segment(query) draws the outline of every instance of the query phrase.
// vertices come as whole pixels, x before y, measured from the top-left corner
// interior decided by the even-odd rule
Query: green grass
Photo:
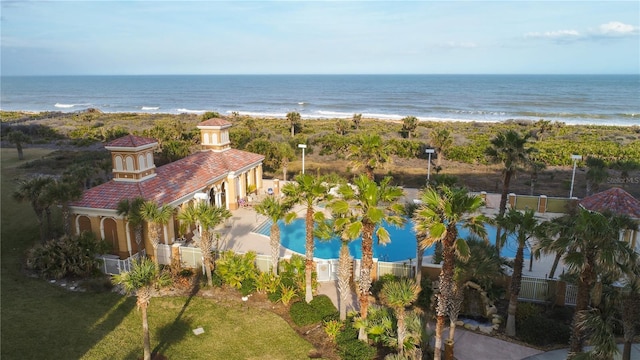
[[[135,299],[124,297],[114,293],[83,293],[71,292],[42,280],[28,277],[21,271],[25,251],[39,238],[35,217],[30,205],[15,203],[11,197],[16,179],[25,170],[17,167],[25,162],[18,162],[16,149],[1,149],[1,206],[0,210],[1,228],[1,263],[0,356],[3,360],[21,359],[136,359],[142,356],[141,314],[135,307]],[[232,305],[221,305],[204,298],[167,297],[152,299],[149,311],[152,347],[171,359],[305,359],[312,346],[300,337],[278,316],[269,312]],[[39,159],[49,151],[29,148],[25,150],[25,161]],[[203,327],[205,333],[196,337],[191,331],[197,327]]]

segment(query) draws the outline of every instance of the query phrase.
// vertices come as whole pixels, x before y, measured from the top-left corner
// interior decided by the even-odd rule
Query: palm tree
[[[142,206],[145,201],[144,198],[138,196],[132,199],[124,199],[118,202],[117,207],[117,212],[118,216],[122,216],[129,224],[133,228],[134,232],[135,242],[136,242],[138,251],[140,251],[140,246],[142,241],[143,231],[143,227],[142,227],[144,220],[141,213]]]
[[[59,205],[62,211],[63,231],[65,235],[71,235],[71,231],[70,210],[68,205],[70,201],[78,200],[82,194],[82,190],[77,184],[66,179],[55,180],[47,185],[45,188],[45,196],[48,198],[47,203],[51,203],[53,205]]]
[[[352,120],[354,124],[355,129],[358,130],[362,119],[362,114],[354,114],[352,118]]]
[[[534,211],[529,209],[522,213],[514,209],[510,209],[506,214],[496,219],[498,224],[504,228],[505,232],[503,235],[503,243],[509,235],[515,235],[518,243],[510,285],[510,297],[508,309],[508,315],[506,327],[506,335],[514,337],[516,334],[516,314],[519,294],[521,287],[523,263],[524,263],[524,249],[528,241],[538,233],[538,221],[535,217]]]
[[[272,264],[271,272],[275,274],[278,274],[278,263],[280,251],[280,229],[278,223],[279,220],[284,219],[285,223],[291,222],[296,216],[295,212],[292,212],[293,203],[287,201],[283,201],[278,197],[270,196],[265,198],[262,202],[258,203],[254,208],[257,213],[268,217],[272,223],[270,231],[270,240]]]
[[[387,144],[385,144],[383,139],[378,135],[365,134],[360,137],[357,143],[350,146],[347,158],[352,159],[354,168],[364,167],[367,175],[370,179],[374,180],[374,170],[379,167],[383,166],[391,161],[392,148]]]
[[[450,148],[453,143],[453,139],[448,129],[434,130],[430,134],[430,140],[431,144],[435,149],[437,156],[436,155],[437,160],[436,164],[439,168],[441,165],[441,161],[444,155],[443,155],[446,150]]]
[[[297,204],[301,204],[306,207],[305,223],[306,229],[305,254],[306,258],[305,267],[305,300],[308,304],[313,298],[312,287],[312,274],[314,266],[313,258],[314,250],[314,237],[313,233],[314,225],[314,207],[319,202],[329,198],[329,187],[323,182],[321,178],[306,174],[301,174],[295,177],[294,182],[288,183],[282,188],[282,192],[291,203]]]
[[[414,116],[408,116],[404,118],[403,117],[402,133],[407,135],[405,136],[409,138],[409,139],[414,135],[418,125],[418,119]]]
[[[206,202],[201,202],[194,206],[192,202],[178,214],[178,219],[189,225],[199,225],[201,230],[200,239],[198,245],[201,250],[208,284],[209,286],[213,286],[212,273],[215,267],[215,259],[212,255],[212,250],[216,236],[213,230],[214,228],[233,215],[226,208],[213,206]],[[220,250],[216,248],[216,251]]]
[[[528,164],[529,160],[529,154],[536,150],[532,147],[525,147],[530,136],[529,134],[520,135],[519,133],[513,130],[499,132],[491,141],[491,145],[485,149],[485,153],[489,160],[495,163],[499,163],[503,165],[503,182],[501,198],[499,208],[499,216],[503,216],[505,212],[509,189],[511,179],[519,169],[521,165]],[[499,242],[501,229],[498,225],[496,239],[497,250],[500,251],[500,246]]]
[[[404,355],[404,343],[406,330],[405,327],[405,308],[412,304],[417,298],[421,288],[412,280],[406,278],[388,282],[383,285],[381,292],[381,298],[382,302],[393,309],[396,315],[397,323],[397,338],[399,353],[400,355]]]
[[[628,229],[637,227],[636,223],[625,216],[616,215],[609,213],[598,213],[580,209],[576,215],[564,220],[567,227],[566,231],[560,233],[556,240],[545,246],[544,252],[563,252],[564,263],[569,267],[569,271],[578,275],[578,288],[570,347],[570,354],[581,353],[583,349],[584,335],[583,329],[578,325],[580,313],[588,309],[591,297],[590,293],[597,280],[598,274],[613,272],[620,273],[621,267],[630,265],[633,257],[633,251],[626,242],[620,240],[619,236],[621,229]]]
[[[156,265],[158,264],[158,254],[157,249],[160,239],[160,233],[165,225],[169,222],[173,215],[173,210],[169,205],[164,205],[160,207],[153,201],[145,201],[140,208],[140,213],[142,217],[148,224],[148,232],[154,253],[153,260]]]
[[[338,192],[341,197],[330,204],[331,209],[346,218],[343,227],[345,231],[344,236],[352,240],[362,235],[362,254],[360,275],[358,285],[361,319],[366,319],[369,302],[369,292],[372,280],[371,275],[373,264],[373,237],[375,232],[379,243],[387,244],[391,241],[388,231],[380,225],[384,222],[395,226],[399,226],[404,223],[404,219],[401,215],[403,211],[403,205],[396,202],[399,197],[404,193],[400,187],[390,185],[391,177],[385,177],[379,185],[365,175],[361,175],[354,180],[354,188],[348,184],[340,186]],[[362,327],[359,336],[360,340],[366,340],[367,336]]]
[[[301,117],[299,113],[297,112],[288,112],[286,116],[289,122],[290,122],[291,130],[291,137],[295,137],[295,129],[300,127],[301,125]]]
[[[454,295],[454,282],[455,262],[456,256],[467,257],[469,249],[464,239],[458,238],[458,224],[467,229],[472,233],[486,239],[486,230],[483,224],[489,221],[486,216],[476,213],[483,204],[483,200],[478,196],[468,194],[467,190],[459,188],[450,188],[442,185],[439,189],[426,188],[421,195],[422,204],[414,217],[417,231],[428,233],[422,244],[425,248],[441,242],[443,250],[443,265],[439,277],[439,293],[437,297],[438,303],[436,309],[437,318],[435,340],[435,352],[434,359],[440,360],[442,347],[442,334],[449,305]],[[453,339],[451,338],[448,343],[453,351]]]
[[[27,180],[19,180],[17,190],[12,194],[15,201],[22,202],[26,201],[30,203],[36,215],[40,229],[40,237],[42,242],[46,241],[47,235],[47,224],[45,221],[48,209],[51,205],[49,198],[46,194],[47,187],[54,182],[53,178],[45,176],[40,176]]]
[[[18,160],[24,160],[23,147],[23,143],[30,143],[31,139],[29,136],[18,130],[10,131],[7,136],[7,140],[11,143],[16,145],[16,147],[18,154]]]
[[[630,360],[632,343],[636,334],[637,323],[640,323],[640,283],[637,266],[635,272],[635,276],[627,276],[625,288],[621,297],[620,306],[622,314],[622,320],[624,344],[622,358],[624,360]]]
[[[142,258],[138,261],[134,262],[130,271],[121,273],[113,277],[114,283],[122,285],[128,294],[135,293],[137,298],[136,304],[141,311],[142,319],[143,336],[144,360],[151,360],[151,351],[149,327],[147,313],[148,308],[153,292],[154,288],[168,286],[171,282],[171,278],[165,273],[160,273],[156,264],[150,261],[146,258]]]
[[[608,173],[606,167],[606,163],[602,159],[594,157],[589,156],[586,160],[586,165],[588,168],[586,175],[587,185],[586,194],[587,196],[591,195],[599,190],[600,185],[607,179]]]
[[[324,216],[322,212],[317,213],[316,222],[318,223],[317,232],[321,239],[326,240],[330,240],[334,234],[339,234],[341,243],[339,255],[338,271],[337,273],[338,277],[337,284],[340,295],[339,308],[339,314],[341,322],[346,320],[346,303],[351,294],[350,282],[352,271],[352,259],[349,248],[349,243],[356,239],[350,238],[345,228],[349,221],[345,214],[341,214],[336,211],[332,211],[333,221],[327,221],[323,219]]]
[[[347,120],[343,119],[338,119],[336,122],[336,133],[340,135],[344,135],[349,127],[349,124]]]

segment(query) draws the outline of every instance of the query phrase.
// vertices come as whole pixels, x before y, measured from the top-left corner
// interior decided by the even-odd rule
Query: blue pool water
[[[377,244],[377,240],[374,236],[374,258],[390,262],[416,260],[416,239],[412,221],[408,221],[400,228],[389,225],[384,225],[390,235],[391,242],[386,245]],[[301,254],[305,254],[305,219],[299,217],[289,224],[279,221],[281,232],[281,244],[288,249]],[[314,257],[324,259],[335,259],[339,258],[340,240],[337,236],[324,242],[315,237]],[[501,251],[501,256],[514,259],[517,248],[517,242],[515,238],[509,238]],[[357,259],[361,259],[361,238],[353,241],[349,244],[350,254]],[[271,221],[267,221],[253,231],[266,236],[270,236]],[[496,233],[496,228],[485,224],[490,242],[494,244]],[[469,233],[464,229],[459,229],[459,236],[465,239]],[[433,255],[434,247],[425,249],[425,256]],[[525,258],[529,259],[529,250],[525,248]]]

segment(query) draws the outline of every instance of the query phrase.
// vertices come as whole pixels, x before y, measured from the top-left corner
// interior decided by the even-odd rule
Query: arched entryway
[[[221,185],[221,202],[220,206],[226,208],[227,208],[226,191],[226,184],[224,181]]]
[[[117,229],[117,224],[115,220],[111,218],[104,218],[102,227],[103,231],[103,238],[110,247],[113,254],[118,254],[119,252],[118,234]]]
[[[211,206],[217,206],[216,201],[216,194],[215,187],[212,187],[210,191],[209,192],[209,201]]]
[[[90,219],[86,216],[81,215],[77,217],[76,222],[76,226],[78,234],[80,234],[86,231],[87,232],[92,232],[91,223]]]

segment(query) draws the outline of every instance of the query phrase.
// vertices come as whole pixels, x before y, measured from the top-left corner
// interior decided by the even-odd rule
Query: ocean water
[[[640,75],[185,75],[159,75],[155,76],[73,76],[1,77],[0,82],[0,109],[5,110],[73,112],[95,107],[105,112],[198,113],[213,111],[229,115],[234,112],[259,117],[285,117],[288,112],[297,111],[305,118],[350,118],[357,112],[367,118],[400,119],[406,116],[415,116],[422,120],[473,121],[493,122],[513,119],[562,121],[568,124],[640,125]]]

